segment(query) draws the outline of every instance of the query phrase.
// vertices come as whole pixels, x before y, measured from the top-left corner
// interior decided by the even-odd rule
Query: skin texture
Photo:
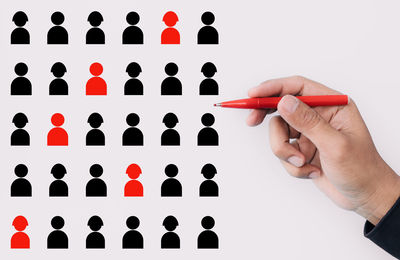
[[[269,80],[249,90],[249,97],[284,96],[276,108],[280,115],[273,116],[269,122],[270,145],[273,152],[279,159],[286,171],[294,177],[312,179],[315,185],[340,207],[349,210],[354,211],[376,225],[393,205],[400,195],[400,177],[386,164],[377,151],[370,134],[353,100],[349,99],[349,104],[345,106],[310,107],[293,96],[298,95],[334,95],[343,94],[321,84],[300,76]],[[247,125],[255,126],[261,123],[267,115],[277,111],[270,109],[264,110],[258,109],[252,111],[247,119]]]

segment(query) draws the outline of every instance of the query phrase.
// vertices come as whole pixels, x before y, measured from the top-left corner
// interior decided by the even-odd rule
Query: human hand
[[[284,167],[292,176],[300,178],[311,178],[317,187],[339,206],[345,209],[355,211],[375,225],[379,222],[400,196],[400,178],[385,162],[378,153],[367,128],[353,100],[349,99],[349,104],[344,106],[324,106],[311,108],[292,95],[339,95],[342,94],[321,84],[299,76],[277,79],[267,81],[254,88],[249,90],[249,97],[283,96],[277,107],[280,116],[272,116],[269,126],[270,145],[273,152],[280,160]],[[248,125],[253,126],[260,124],[264,119],[266,115],[277,111],[269,109],[264,110],[258,109],[251,112],[247,120]]]

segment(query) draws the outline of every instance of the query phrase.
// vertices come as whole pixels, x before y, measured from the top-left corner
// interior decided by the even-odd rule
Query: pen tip
[[[215,105],[214,103],[214,106],[219,107],[222,105],[220,103],[216,103]]]

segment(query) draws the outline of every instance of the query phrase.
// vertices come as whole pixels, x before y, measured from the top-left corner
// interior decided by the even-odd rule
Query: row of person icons
[[[128,229],[122,237],[122,249],[144,249],[144,237],[138,229],[140,225],[140,219],[136,216],[129,216],[126,221],[126,225]],[[50,225],[54,230],[49,233],[46,244],[48,249],[69,249],[69,236],[62,230],[65,225],[65,220],[60,216],[56,216],[51,219]],[[215,225],[215,221],[213,217],[209,216],[204,216],[201,221],[201,225],[204,230],[197,236],[197,249],[219,249],[219,239],[217,234],[212,230]],[[104,223],[101,217],[95,215],[90,217],[87,224],[90,230],[86,238],[85,248],[89,249],[106,249],[105,237],[101,232]],[[169,215],[163,220],[162,224],[166,230],[161,239],[161,249],[177,249],[181,248],[181,243],[179,234],[175,231],[180,224],[175,216]],[[12,225],[17,232],[12,235],[11,240],[11,249],[30,249],[30,238],[26,231],[28,224],[27,220],[24,216],[20,215],[13,219]]]
[[[161,197],[182,197],[183,195],[181,183],[177,177],[179,170],[175,164],[169,164],[165,167],[164,172],[167,177],[161,184]],[[101,177],[103,174],[103,167],[98,164],[94,164],[90,167],[89,172],[92,178],[87,182],[85,190],[86,197],[107,197],[107,185]],[[144,188],[142,182],[138,180],[143,171],[139,165],[133,163],[128,166],[125,172],[129,179],[126,183],[123,189],[124,197],[144,197]],[[32,186],[30,182],[26,177],[28,174],[28,167],[24,164],[19,164],[14,168],[14,172],[17,177],[11,184],[11,197],[32,197]],[[51,169],[50,173],[54,178],[49,187],[49,197],[69,197],[69,192],[68,184],[63,179],[67,173],[65,166],[57,162]],[[199,187],[199,197],[219,197],[219,186],[213,179],[217,173],[215,166],[209,162],[202,167],[201,172],[204,178]]]
[[[144,44],[144,36],[143,32],[139,26],[140,17],[137,12],[131,11],[126,16],[126,20],[128,27],[122,32],[122,44]],[[219,32],[212,26],[216,18],[212,12],[206,11],[201,16],[201,20],[203,25],[197,33],[197,44],[219,44]],[[62,12],[56,11],[51,16],[51,22],[55,25],[49,29],[47,36],[47,44],[69,44],[69,38],[68,31],[62,26],[65,20],[65,16]],[[181,39],[179,31],[174,27],[179,21],[178,15],[174,11],[169,11],[164,14],[162,21],[165,23],[166,27],[161,34],[161,44],[181,44]],[[100,27],[104,20],[103,16],[99,11],[94,11],[88,15],[88,21],[91,27],[86,34],[86,44],[105,44],[106,40],[105,33]],[[14,15],[12,19],[17,28],[14,29],[11,34],[11,44],[30,44],[30,32],[24,27],[28,21],[28,17],[26,13],[22,11],[18,11]]]
[[[126,118],[126,122],[129,127],[122,133],[122,146],[144,146],[144,136],[141,130],[137,127],[140,121],[140,117],[135,113],[129,113]],[[59,113],[54,113],[51,118],[51,122],[54,127],[47,133],[47,146],[68,146],[69,142],[69,137],[67,131],[62,126],[65,120],[64,116]],[[212,126],[215,122],[215,117],[210,113],[205,113],[201,118],[201,122],[204,126],[199,132],[197,136],[197,146],[219,146],[219,137],[218,133]],[[99,128],[104,121],[102,116],[96,112],[88,116],[88,122],[91,128],[86,135],[86,146],[105,146],[106,140],[104,132]],[[161,134],[161,146],[180,146],[181,140],[179,132],[174,128],[179,122],[178,118],[175,114],[170,112],[165,115],[162,121],[165,125],[167,129]],[[24,129],[28,122],[28,118],[25,114],[20,112],[13,117],[12,121],[17,129],[12,132],[11,137],[11,146],[30,146],[30,134]]]
[[[161,83],[161,95],[182,95],[182,84],[177,75],[179,70],[178,65],[172,62],[166,64],[164,71],[168,75]],[[28,67],[26,63],[21,62],[15,65],[14,70],[17,76],[11,83],[11,95],[32,95],[32,82],[26,77],[28,73]],[[86,95],[107,95],[107,82],[101,77],[104,68],[101,63],[96,62],[91,65],[89,70],[93,77],[88,80],[86,84]],[[199,95],[219,95],[219,87],[217,81],[213,77],[217,71],[216,66],[211,62],[207,62],[201,66],[201,71],[205,78],[201,82],[199,86]],[[55,78],[49,83],[49,95],[68,95],[69,89],[67,81],[63,78],[67,71],[66,67],[62,62],[57,62],[51,67],[51,71]],[[124,86],[124,95],[144,95],[143,84],[138,77],[142,71],[141,67],[137,62],[132,62],[127,65],[126,72],[129,77]]]

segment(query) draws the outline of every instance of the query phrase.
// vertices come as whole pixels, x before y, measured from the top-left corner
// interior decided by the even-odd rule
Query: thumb
[[[291,95],[285,95],[278,104],[277,108],[282,118],[291,126],[304,135],[313,142],[318,149],[327,151],[331,146],[332,148],[332,143],[340,137],[340,132],[335,129],[313,109],[306,104],[301,101],[297,98]]]

